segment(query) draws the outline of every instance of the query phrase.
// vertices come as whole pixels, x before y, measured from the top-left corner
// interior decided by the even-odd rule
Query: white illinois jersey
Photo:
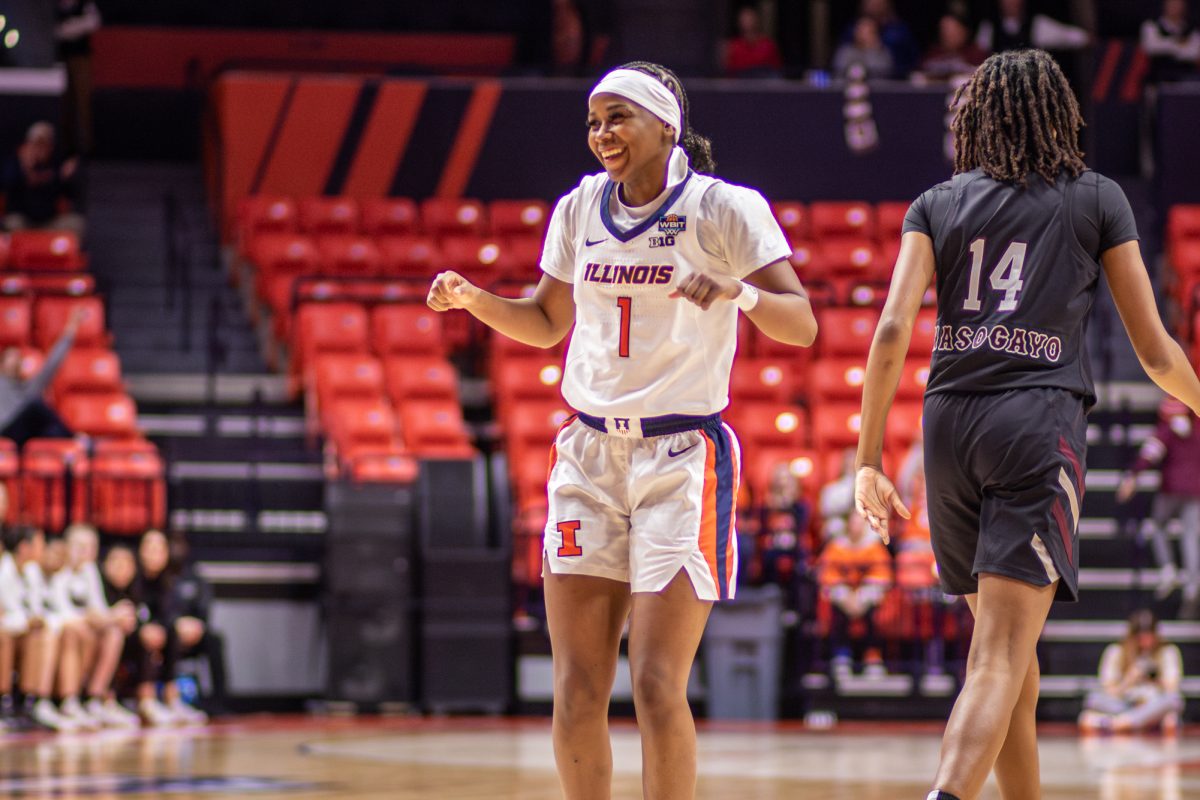
[[[598,417],[651,417],[670,414],[709,415],[721,411],[728,403],[729,374],[736,348],[737,307],[723,300],[704,310],[689,301],[668,296],[683,279],[696,271],[740,278],[791,253],[764,199],[756,192],[689,171],[680,150],[670,166],[680,177],[642,221],[622,227],[612,213],[620,209],[616,185],[603,174],[589,176],[556,207],[542,262],[544,272],[573,285],[576,319],[562,380],[563,397],[577,410]],[[701,244],[700,227],[706,222],[714,228],[715,245],[726,257],[714,256],[712,243]]]

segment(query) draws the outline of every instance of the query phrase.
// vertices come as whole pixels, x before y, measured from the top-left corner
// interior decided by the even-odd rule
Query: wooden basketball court
[[[0,743],[0,798],[69,798],[141,796],[159,798],[354,798],[365,800],[559,800],[547,720],[452,719],[340,720],[302,718],[252,717],[219,723],[204,729],[54,736],[38,735],[9,736]],[[701,726],[699,799],[706,800],[896,800],[924,798],[937,759],[939,727],[853,723],[820,733],[789,724]],[[1178,800],[1200,796],[1200,742],[1146,738],[1080,739],[1064,727],[1043,733],[1042,772],[1046,800]],[[640,798],[638,737],[631,723],[614,723],[614,798]],[[999,798],[993,787],[984,797]]]

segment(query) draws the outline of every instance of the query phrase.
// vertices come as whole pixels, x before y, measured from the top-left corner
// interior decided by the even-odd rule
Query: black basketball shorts
[[[951,594],[977,593],[979,573],[993,573],[1044,587],[1059,578],[1056,600],[1078,600],[1078,521],[1084,490],[1086,442],[1086,423],[1083,399],[1075,393],[1056,388],[1025,388],[993,393],[935,393],[925,397],[923,422],[926,480],[931,537],[943,590]]]

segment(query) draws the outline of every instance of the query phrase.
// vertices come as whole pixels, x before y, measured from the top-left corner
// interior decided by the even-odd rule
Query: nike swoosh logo
[[[601,243],[607,241],[607,237],[597,240],[591,240],[585,239],[585,246],[593,246]]]
[[[678,451],[671,449],[668,450],[668,456],[672,458],[676,457],[696,447],[698,443],[695,443],[690,446]]]

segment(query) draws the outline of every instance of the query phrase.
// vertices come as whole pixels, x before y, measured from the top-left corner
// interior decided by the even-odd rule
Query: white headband
[[[674,141],[678,144],[682,131],[682,112],[678,101],[672,92],[657,79],[640,71],[629,69],[616,69],[606,74],[594,88],[589,96],[589,100],[597,94],[610,93],[626,98],[644,107],[658,118],[673,127]]]

